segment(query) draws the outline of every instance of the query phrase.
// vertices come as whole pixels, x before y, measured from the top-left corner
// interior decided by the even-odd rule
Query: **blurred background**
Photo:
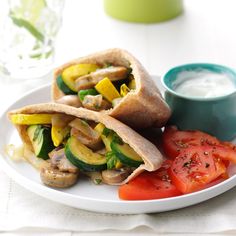
[[[134,23],[130,23],[112,18],[105,13],[102,0],[65,0],[62,25],[57,37],[56,43],[55,66],[59,65],[74,58],[86,55],[93,52],[109,48],[118,47],[126,49],[135,55],[144,65],[151,74],[160,75],[172,67],[181,64],[195,62],[208,62],[221,64],[236,68],[236,62],[235,58],[236,52],[236,32],[234,24],[236,17],[235,11],[236,7],[236,1],[232,0],[184,0],[184,13],[171,20],[159,23],[150,24]],[[6,11],[7,0],[1,1],[0,13]]]
[[[56,57],[56,64],[61,64],[73,58],[91,53],[95,51],[113,47],[120,47],[128,50],[136,56],[144,65],[151,74],[161,75],[171,67],[181,64],[195,62],[208,62],[222,64],[236,68],[236,30],[234,25],[236,21],[236,1],[232,0],[184,0],[184,13],[173,20],[155,24],[146,24],[128,23],[113,19],[105,14],[103,8],[103,2],[100,0],[66,0],[64,9],[63,24],[58,36],[56,46],[57,50]]]

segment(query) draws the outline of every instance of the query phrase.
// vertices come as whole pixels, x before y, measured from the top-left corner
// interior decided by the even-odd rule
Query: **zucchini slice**
[[[55,148],[52,141],[51,136],[51,129],[48,127],[47,127],[40,125],[32,125],[27,128],[27,132],[30,139],[36,156],[45,160],[49,158],[48,153],[54,149]]]
[[[67,95],[74,95],[78,93],[74,91],[69,88],[64,82],[61,75],[59,75],[56,80],[57,84],[57,85],[62,92]]]
[[[127,144],[119,144],[116,142],[112,141],[111,144],[111,148],[112,150],[122,163],[125,165],[133,167],[138,167],[141,163],[142,165],[143,161],[141,157]]]
[[[65,154],[67,158],[69,161],[80,169],[86,171],[100,171],[106,169],[107,169],[106,161],[106,157],[97,153],[95,153],[90,149],[83,144],[78,140],[75,137],[71,136],[68,140],[65,149]]]

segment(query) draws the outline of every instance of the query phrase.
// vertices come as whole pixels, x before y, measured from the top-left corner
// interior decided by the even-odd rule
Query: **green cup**
[[[130,22],[143,23],[152,23],[165,21],[173,18],[177,16],[182,13],[183,9],[183,0],[104,0],[104,8],[106,13],[112,17],[122,20]]]
[[[168,121],[168,125],[175,125],[182,130],[200,130],[215,136],[221,140],[233,140],[236,136],[236,91],[229,94],[215,97],[204,98],[198,97],[194,97],[183,95],[175,91],[175,82],[177,77],[180,72],[185,71],[199,70],[199,68],[217,73],[225,73],[236,85],[236,72],[230,68],[221,65],[202,63],[195,64],[189,64],[176,67],[168,71],[162,78],[162,82],[166,90],[165,93],[165,99],[172,111],[171,119]]]

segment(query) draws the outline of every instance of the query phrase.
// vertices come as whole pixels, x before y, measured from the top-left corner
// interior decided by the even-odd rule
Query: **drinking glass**
[[[1,74],[12,78],[23,79],[41,77],[49,72],[52,66],[55,50],[55,40],[62,22],[62,12],[64,4],[64,0],[8,0],[5,6],[6,10],[3,14],[0,24],[0,70]]]

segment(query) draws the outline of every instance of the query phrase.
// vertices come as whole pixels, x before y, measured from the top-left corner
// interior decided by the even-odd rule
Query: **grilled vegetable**
[[[27,130],[28,135],[33,147],[35,155],[43,159],[47,159],[49,158],[48,153],[54,149],[55,148],[52,141],[51,136],[51,132],[49,127],[47,127],[40,125],[32,125],[28,127]]]
[[[49,154],[51,165],[54,168],[56,168],[63,172],[76,173],[78,173],[78,168],[75,166],[66,158],[64,148],[57,148],[55,149],[49,153]]]
[[[62,75],[62,77],[61,75],[63,81],[69,89],[73,91],[73,92],[77,92],[78,91],[75,86],[75,80],[79,77],[90,73],[98,69],[99,67],[95,64],[75,64],[77,65],[73,65],[63,70]]]
[[[52,115],[50,114],[13,114],[10,119],[13,124],[26,125],[43,124],[51,124]]]
[[[63,80],[61,75],[59,75],[56,80],[57,85],[62,92],[67,95],[70,95],[77,94],[77,92],[72,90],[72,88],[71,90]]]
[[[104,183],[111,184],[119,183],[126,179],[132,171],[131,169],[127,168],[122,168],[118,170],[103,170],[102,173],[102,179]]]
[[[52,123],[51,134],[52,140],[54,144],[54,146],[58,147],[68,135],[70,132],[70,128],[68,125],[68,124],[72,119],[71,117],[66,115],[60,114],[53,114],[52,119]]]
[[[75,85],[77,91],[84,89],[89,89],[94,87],[95,85],[106,77],[110,77],[108,78],[113,82],[114,82],[126,79],[128,75],[130,70],[125,67],[119,66],[109,66],[109,67],[96,70],[96,71],[84,76],[82,76],[76,80]]]
[[[115,87],[109,79],[107,76],[106,78],[105,78],[98,83],[95,87],[96,90],[101,94],[110,102],[112,102],[112,100],[120,97],[120,95],[116,88]]]
[[[120,88],[120,93],[122,97],[126,96],[130,91],[129,86],[128,88],[126,84],[122,84]]]
[[[132,79],[129,83],[128,85],[129,89],[130,89],[134,90],[136,87],[135,79]]]
[[[98,150],[102,148],[102,143],[101,138],[98,132],[96,131],[88,125],[88,123],[78,118],[76,119],[75,119],[71,122],[68,124],[72,127],[71,131],[71,135],[75,137],[83,144],[94,150]]]
[[[141,157],[127,144],[123,143],[124,144],[118,144],[120,143],[116,142],[113,140],[111,143],[111,148],[114,153],[124,165],[125,165],[133,167],[138,167],[141,163],[142,165],[143,161]]]
[[[86,171],[98,171],[106,169],[106,160],[105,156],[95,153],[90,149],[87,147],[74,137],[70,137],[66,145],[65,149],[65,153],[67,158],[72,164],[76,166],[80,169]]]
[[[109,132],[105,133],[104,130],[105,129],[106,129],[104,125],[101,123],[100,123],[93,129],[96,131],[100,134],[102,140],[105,146],[107,151],[111,151],[111,147],[110,146],[112,139],[112,134],[111,132],[107,133]]]
[[[84,90],[80,90],[78,93],[78,95],[81,101],[83,101],[86,95],[98,95],[98,92],[94,89],[88,89]]]
[[[101,136],[101,138],[106,148],[107,153],[106,154],[107,164],[107,168],[110,169],[114,168],[117,169],[121,168],[123,166],[121,162],[115,155],[115,153],[113,153],[111,147],[111,143],[113,139],[113,135],[115,134],[112,130],[108,129],[101,123],[100,123],[94,128]]]
[[[78,176],[78,171],[77,173],[61,172],[60,170],[50,167],[46,168],[42,168],[40,172],[40,176],[43,183],[48,186],[58,188],[64,188],[69,187],[73,185],[77,182]]]

